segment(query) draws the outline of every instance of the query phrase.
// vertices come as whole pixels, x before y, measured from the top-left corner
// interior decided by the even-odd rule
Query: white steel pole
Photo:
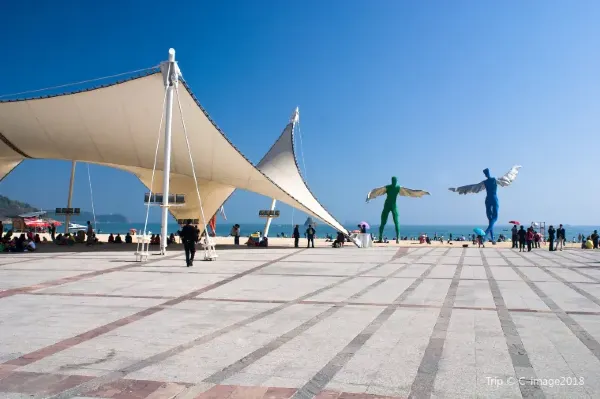
[[[71,171],[69,188],[68,199],[67,207],[70,208],[72,207],[72,199],[74,183],[76,165],[76,161],[72,161],[72,166]],[[65,234],[69,232],[70,215],[68,212],[65,217]]]
[[[165,122],[164,166],[163,175],[163,195],[160,244],[161,254],[166,254],[168,230],[169,208],[169,183],[171,160],[171,143],[172,123],[173,93],[178,80],[179,71],[175,62],[175,50],[170,48],[168,61],[161,65],[165,84],[167,91],[166,99]]]
[[[271,217],[268,217],[266,222],[264,231],[263,235],[264,237],[268,237],[269,230],[272,219]],[[273,211],[275,208],[276,203],[276,199],[272,199],[271,208],[270,206],[270,211]]]

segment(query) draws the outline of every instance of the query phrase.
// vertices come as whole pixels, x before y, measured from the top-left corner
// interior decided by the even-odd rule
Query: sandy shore
[[[462,248],[463,244],[468,244],[469,248],[478,247],[470,242],[454,242],[448,243],[432,242],[432,244],[421,244],[417,241],[401,240],[399,244],[392,242],[385,244],[374,243],[374,247],[433,247],[456,248]],[[293,238],[282,238],[274,237],[269,239],[270,246],[277,247],[294,247],[294,242]],[[217,246],[233,246],[233,237],[214,237]],[[331,247],[332,242],[326,242],[324,238],[317,238],[315,241],[315,247]],[[512,248],[512,242],[502,242],[493,246],[490,242],[485,247]],[[113,247],[119,244],[108,244],[108,240],[109,234],[98,234],[97,236],[100,242],[104,243]],[[300,238],[300,247],[305,247],[307,243],[306,238]],[[579,248],[579,244],[569,243],[566,246],[570,248]],[[247,241],[247,237],[240,237],[241,247]],[[50,241],[50,234],[41,234],[40,236],[45,237]],[[134,236],[134,244],[137,244],[136,236]],[[547,248],[547,245],[542,244],[542,249]],[[353,246],[352,242],[345,245]],[[178,237],[176,242],[179,242]]]

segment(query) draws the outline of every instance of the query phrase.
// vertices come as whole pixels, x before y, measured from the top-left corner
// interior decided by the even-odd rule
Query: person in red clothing
[[[532,227],[529,227],[527,233],[526,238],[527,242],[527,246],[528,252],[530,252],[532,248],[532,244],[534,240],[534,235],[535,237],[534,231]]]
[[[541,238],[541,236],[539,232],[534,232],[534,248],[540,248]]]

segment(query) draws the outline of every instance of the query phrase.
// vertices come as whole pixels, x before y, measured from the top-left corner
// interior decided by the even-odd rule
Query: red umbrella
[[[45,221],[41,220],[25,220],[25,223],[27,227],[47,227],[48,225],[49,224]]]
[[[520,222],[518,221],[509,221],[509,224],[520,225]]]

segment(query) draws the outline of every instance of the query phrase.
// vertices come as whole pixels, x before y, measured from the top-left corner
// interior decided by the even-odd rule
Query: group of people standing
[[[566,232],[562,224],[560,224],[558,229],[556,229],[550,224],[548,231],[549,237],[548,241],[549,243],[549,250],[554,251],[558,249],[563,250],[564,245],[566,238]],[[556,238],[556,247],[554,246],[555,236]]]
[[[529,253],[534,248],[540,248],[542,242],[544,237],[532,227],[528,227],[526,231],[523,225],[519,228],[515,225],[512,229],[512,240],[513,244],[512,248],[519,248],[519,252],[524,252],[526,247]],[[558,249],[562,251],[563,249],[566,237],[566,232],[562,224],[560,224],[558,229],[555,229],[551,224],[548,229],[548,235],[549,251],[554,251]]]
[[[310,224],[305,232],[305,235],[307,239],[307,248],[311,248],[310,247],[314,248],[314,240],[316,233],[316,232],[315,228],[311,225]],[[300,234],[299,229],[299,225],[295,224],[294,229],[292,236],[294,239],[294,245],[297,249],[299,246]]]

